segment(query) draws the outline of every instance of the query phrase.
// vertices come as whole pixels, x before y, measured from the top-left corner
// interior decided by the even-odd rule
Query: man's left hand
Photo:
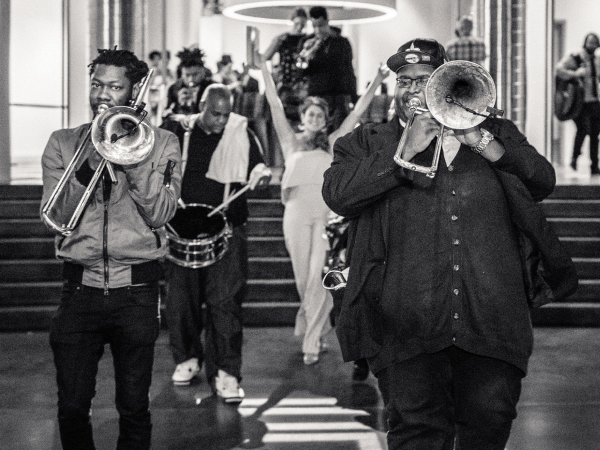
[[[469,129],[457,130],[459,129],[454,130],[454,135],[458,141],[464,144],[472,147],[477,145],[481,141],[482,137],[479,127],[467,128]]]

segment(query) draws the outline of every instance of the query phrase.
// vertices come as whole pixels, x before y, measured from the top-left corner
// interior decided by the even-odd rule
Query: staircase
[[[0,331],[35,330],[47,330],[52,316],[60,300],[62,265],[54,256],[54,238],[39,218],[39,210],[42,191],[42,186],[0,185]],[[249,271],[248,290],[244,307],[244,317],[246,325],[273,326],[293,324],[299,301],[293,277],[291,263],[284,245],[282,230],[282,220],[283,208],[279,199],[279,185],[273,185],[249,199],[250,218],[248,222],[249,250]]]
[[[600,185],[557,185],[551,196],[545,200],[542,204],[548,220],[575,264],[579,278],[579,286],[577,292],[563,301],[549,304],[534,311],[533,322],[537,325],[588,326],[600,326]]]
[[[61,263],[54,258],[53,237],[39,219],[39,208],[42,186],[0,185],[0,331],[35,330],[48,330],[51,317],[59,302],[61,286]],[[557,186],[551,197],[542,203],[550,222],[576,264],[580,279],[578,292],[562,302],[544,306],[533,313],[533,320],[536,325],[600,326],[600,186]],[[273,185],[263,191],[255,194],[249,199],[250,217],[248,224],[249,246],[249,274],[248,291],[244,307],[245,325],[268,326],[293,325],[299,301],[293,278],[291,264],[284,245],[281,222],[283,209],[279,199],[279,185]]]

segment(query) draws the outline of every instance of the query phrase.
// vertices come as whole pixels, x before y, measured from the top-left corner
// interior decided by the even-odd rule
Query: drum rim
[[[217,211],[216,215],[218,215],[223,219],[224,225],[223,229],[218,233],[210,237],[203,238],[197,239],[189,239],[178,237],[171,233],[167,227],[166,230],[166,234],[167,240],[172,240],[180,244],[188,245],[188,243],[193,244],[197,244],[204,245],[213,242],[218,238],[220,238],[228,234],[231,234],[231,226],[225,215],[222,211]],[[179,209],[186,209],[189,207],[204,207],[211,210],[215,210],[215,207],[206,204],[198,203],[190,203],[186,204],[186,208],[176,208]]]

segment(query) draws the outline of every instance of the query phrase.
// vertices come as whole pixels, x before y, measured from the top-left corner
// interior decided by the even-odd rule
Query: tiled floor
[[[151,403],[154,424],[153,450],[262,448],[266,450],[327,449],[376,450],[385,449],[385,428],[381,401],[372,375],[365,383],[352,383],[350,365],[342,363],[335,337],[329,339],[331,347],[316,366],[302,365],[299,342],[293,337],[291,328],[250,328],[245,331],[243,384],[247,398],[238,408],[224,405],[212,397],[210,388],[204,380],[187,387],[173,387],[170,378],[173,368],[166,333],[162,333],[157,344]],[[587,450],[600,449],[600,329],[570,328],[536,328],[536,344],[528,376],[525,380],[517,419],[507,449],[512,450]],[[57,430],[54,370],[46,333],[0,334],[0,448],[8,450],[60,450]],[[107,450],[116,447],[117,415],[114,409],[111,356],[108,350],[101,362],[93,411],[94,434],[98,450]]]

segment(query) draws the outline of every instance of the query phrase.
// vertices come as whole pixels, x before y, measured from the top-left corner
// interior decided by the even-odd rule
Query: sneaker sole
[[[218,393],[215,388],[213,391],[215,391],[215,395],[222,400],[227,404],[238,404],[242,402],[245,395],[245,394],[242,388],[239,388],[240,394],[240,396],[236,397],[224,397],[218,394]]]

